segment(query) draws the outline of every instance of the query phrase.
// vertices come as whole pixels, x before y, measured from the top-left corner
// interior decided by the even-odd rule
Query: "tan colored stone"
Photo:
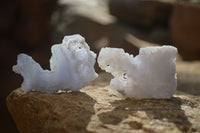
[[[200,96],[200,68],[199,70],[200,66],[200,62],[198,61],[194,62],[178,62],[176,67],[177,67],[178,86],[178,90],[182,92],[197,96]]]
[[[134,132],[138,132],[142,133],[144,132],[163,133],[200,132],[200,94],[197,90],[196,95],[187,92],[191,91],[177,91],[173,98],[166,100],[161,99],[157,100],[150,99],[138,100],[131,98],[120,98],[110,94],[107,92],[109,81],[111,77],[110,74],[100,74],[98,79],[92,82],[90,86],[86,87],[79,92],[70,92],[51,95],[33,91],[25,94],[21,88],[14,90],[7,98],[7,105],[20,133],[52,133],[81,132],[90,132],[107,133],[116,132],[118,133],[125,132],[129,133]],[[190,63],[178,63],[177,67],[179,74],[188,68],[192,68]],[[194,78],[190,75],[197,69],[193,69],[193,72],[189,72],[190,78]]]

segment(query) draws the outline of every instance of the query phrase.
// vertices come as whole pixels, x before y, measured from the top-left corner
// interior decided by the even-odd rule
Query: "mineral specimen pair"
[[[123,51],[125,50],[118,48],[102,48],[100,52],[97,60],[100,67],[107,72],[111,73],[114,77],[110,83],[109,92],[119,96],[132,97],[140,99],[143,98],[170,98],[173,94],[176,89],[177,84],[176,77],[176,68],[175,64],[177,49],[171,46],[164,46],[160,47],[151,47],[141,48],[138,56],[134,57]],[[33,90],[33,89],[39,91],[47,93],[55,93],[59,90],[67,90],[76,91],[82,88],[87,85],[93,80],[98,77],[98,74],[95,72],[94,67],[96,56],[94,52],[90,51],[90,48],[83,37],[79,35],[73,35],[69,36],[65,36],[61,44],[57,44],[52,46],[51,50],[52,52],[52,56],[50,60],[50,70],[43,70],[39,64],[34,61],[31,57],[25,54],[18,54],[17,65],[13,66],[13,71],[23,76],[24,80],[22,84],[22,89],[26,92]]]

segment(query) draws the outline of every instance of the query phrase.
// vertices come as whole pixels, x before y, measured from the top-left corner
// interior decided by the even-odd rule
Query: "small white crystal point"
[[[129,97],[133,97],[138,99],[147,98],[170,98],[173,94],[176,89],[177,85],[176,72],[176,67],[175,65],[177,50],[174,46],[162,46],[160,47],[149,47],[141,48],[138,56],[134,57],[123,51],[125,50],[118,48],[102,48],[99,54],[98,63],[101,68],[107,72],[111,73],[114,77],[110,83],[109,92],[119,96]]]
[[[91,80],[93,80],[98,77],[98,74],[95,72],[94,67],[96,57],[95,53],[91,51],[88,45],[83,37],[79,35],[73,35],[69,36],[65,36],[61,44],[53,45],[51,49],[52,53],[52,56],[50,60],[50,70],[43,70],[39,64],[34,61],[31,57],[25,54],[19,54],[17,60],[17,65],[13,66],[13,71],[23,76],[24,80],[22,84],[22,89],[26,92],[34,89],[35,90],[48,93],[55,93],[59,90],[68,90],[75,91],[80,89],[84,87],[89,84]]]

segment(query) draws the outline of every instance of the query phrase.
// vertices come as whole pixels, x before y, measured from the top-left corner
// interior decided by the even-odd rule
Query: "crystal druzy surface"
[[[102,48],[99,54],[98,63],[101,68],[107,72],[111,73],[114,77],[110,83],[109,92],[121,96],[130,97],[139,98],[137,99],[144,98],[171,98],[177,86],[176,71],[175,59],[176,61],[177,48],[170,46],[163,46],[161,47],[151,47],[141,48],[138,55],[135,57],[124,52],[124,50],[119,48]]]
[[[24,80],[22,84],[22,89],[27,92],[33,89],[39,91],[49,93],[54,93],[60,90],[67,90],[76,91],[89,84],[90,81],[95,79],[98,76],[94,69],[95,60],[96,58],[96,54],[90,50],[88,45],[83,37],[79,35],[73,35],[69,36],[65,36],[61,44],[53,45],[51,49],[52,55],[50,59],[50,70],[43,70],[39,64],[34,61],[31,57],[25,54],[19,54],[17,60],[17,65],[13,66],[13,71],[23,76]]]

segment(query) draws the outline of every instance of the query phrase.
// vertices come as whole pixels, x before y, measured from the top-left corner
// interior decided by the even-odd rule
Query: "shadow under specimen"
[[[135,116],[138,110],[139,111],[144,111],[146,114],[148,119],[154,120],[158,120],[163,121],[165,118],[168,122],[176,124],[177,129],[178,127],[181,131],[186,132],[190,129],[191,125],[191,124],[186,117],[184,112],[181,108],[181,104],[183,103],[182,99],[181,99],[177,97],[172,97],[171,99],[165,100],[160,99],[158,100],[149,99],[139,100],[128,98],[124,100],[118,100],[111,103],[111,104],[114,108],[113,111],[102,113],[98,115],[99,119],[105,124],[109,124],[116,125],[118,124],[129,116]],[[132,121],[128,123],[132,128],[137,129],[141,129],[143,128],[143,124],[139,122],[135,121]]]

